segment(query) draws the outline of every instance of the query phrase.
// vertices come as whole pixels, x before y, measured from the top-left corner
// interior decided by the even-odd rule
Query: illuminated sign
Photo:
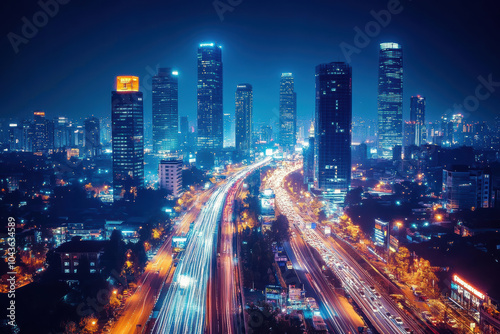
[[[139,90],[139,78],[135,76],[117,76],[116,81],[116,91],[127,91],[138,92]]]
[[[461,286],[473,294],[480,299],[483,300],[485,299],[485,295],[484,294],[480,292],[468,283],[461,279],[458,275],[454,275],[453,278],[454,281]]]
[[[375,239],[375,244],[379,246],[385,246],[387,245],[388,223],[377,219],[375,221],[374,233]]]
[[[45,112],[41,111],[35,111],[34,114],[36,116],[45,116]]]
[[[178,75],[178,71],[174,71],[173,70],[172,75],[177,76]]]

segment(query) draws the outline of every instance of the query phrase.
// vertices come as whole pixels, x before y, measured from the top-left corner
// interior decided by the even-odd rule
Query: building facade
[[[334,62],[325,64],[321,64],[316,67],[316,99],[314,131],[315,135],[314,148],[314,157],[315,171],[314,176],[316,188],[322,192],[323,197],[343,201],[345,195],[350,188],[351,180],[351,132],[352,110],[352,69],[350,65],[344,62]]]
[[[152,80],[152,105],[153,135],[153,150],[155,154],[164,154],[178,150],[179,146],[178,125],[179,121],[178,110],[178,71],[173,71],[169,68],[159,68],[157,73]]]
[[[216,43],[205,43],[199,45],[197,57],[198,75],[197,98],[197,120],[198,142],[198,148],[215,151],[223,148],[223,76],[222,47]]]
[[[297,121],[296,98],[296,94],[294,90],[294,78],[292,73],[282,73],[280,81],[279,110],[279,144],[284,150],[293,151],[296,143],[296,125]]]
[[[84,139],[84,146],[86,155],[88,158],[93,157],[99,156],[101,152],[100,131],[100,120],[95,117],[90,117],[85,120],[84,125],[85,138]]]
[[[479,208],[489,208],[491,205],[491,188],[490,175],[482,170],[478,170],[470,169],[464,166],[459,166],[452,168],[443,170],[443,179],[442,196],[444,204],[448,212],[454,212],[462,210],[473,210]]]
[[[44,153],[48,153],[49,149],[53,149],[53,122],[49,121],[45,116],[45,112],[41,111],[34,111],[33,115],[32,132],[32,142],[33,152]]]
[[[402,119],[403,113],[403,53],[401,45],[394,43],[380,43],[379,60],[378,85],[378,156],[384,158],[392,158],[392,151],[394,147],[403,145],[402,139],[403,123]]]
[[[252,85],[248,84],[238,84],[235,95],[235,139],[236,149],[242,151],[246,151],[251,148],[252,140],[252,125],[253,103],[253,94]]]
[[[182,187],[182,160],[162,160],[159,165],[159,185],[160,189],[165,189],[171,193],[174,197],[178,197],[181,193]]]
[[[426,102],[425,97],[419,95],[415,96],[412,96],[410,102],[410,121],[414,127],[414,134],[413,145],[419,146],[427,143],[427,132],[425,122],[425,110]]]
[[[117,76],[116,91],[112,91],[112,132],[113,172],[113,195],[115,200],[124,199],[129,200],[134,198],[138,188],[144,187],[144,136],[143,103],[143,94],[139,90],[139,81],[138,77],[130,76]]]

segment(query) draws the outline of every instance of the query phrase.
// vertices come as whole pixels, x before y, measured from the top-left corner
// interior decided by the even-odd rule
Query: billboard
[[[374,234],[375,244],[378,246],[386,247],[388,243],[388,223],[378,219],[375,220]]]
[[[175,248],[177,251],[184,250],[186,247],[187,241],[187,237],[185,236],[175,236],[173,237],[172,238],[172,247],[175,251]]]
[[[262,216],[268,216],[274,218],[275,216],[275,196],[272,190],[270,189],[265,189],[260,195],[261,213]]]

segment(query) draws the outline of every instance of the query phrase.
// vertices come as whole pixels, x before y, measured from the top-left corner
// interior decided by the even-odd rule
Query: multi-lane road
[[[289,195],[283,186],[285,176],[298,169],[299,165],[276,170],[270,180],[276,195],[276,204],[280,211],[286,215],[296,233],[291,241],[293,252],[299,260],[305,252],[307,247],[300,247],[302,240],[317,250],[328,265],[341,281],[345,290],[356,302],[377,330],[381,333],[405,333],[409,332],[420,333],[424,332],[420,326],[411,318],[401,311],[385,292],[380,289],[370,275],[348,254],[331,238],[325,236],[315,230],[306,228],[307,222],[316,222],[309,216],[302,213],[293,205]],[[333,319],[341,318],[345,321],[339,320],[334,326],[333,331],[341,333],[347,333],[352,330],[349,324],[349,314],[345,314],[338,305],[333,295],[324,291],[332,292],[329,286],[321,286],[322,274],[315,270],[305,259],[298,262],[302,267],[311,272],[313,284],[325,307],[327,319],[333,315]]]
[[[206,322],[207,312],[214,312],[214,309],[207,309],[207,305],[214,303],[206,298],[215,298],[208,293],[209,279],[212,275],[212,266],[216,251],[218,224],[222,217],[224,205],[229,192],[236,183],[254,170],[268,163],[271,159],[265,159],[242,169],[226,179],[224,183],[216,187],[212,195],[205,204],[194,224],[190,241],[175,272],[174,277],[157,318],[152,333],[203,333],[206,328]]]
[[[139,281],[137,289],[133,293],[127,300],[119,318],[111,330],[112,333],[120,334],[127,333],[137,333],[138,327],[141,334],[154,306],[156,299],[171,271],[172,265],[172,248],[171,246],[172,236],[187,232],[189,228],[190,223],[195,220],[201,209],[203,201],[209,198],[212,190],[200,194],[197,200],[182,218],[179,224],[174,227],[175,231],[167,238],[145,270]]]
[[[219,241],[217,247],[217,260],[213,266],[213,274],[209,281],[208,309],[210,310],[207,315],[207,332],[214,334],[221,333],[231,334],[244,332],[244,322],[242,310],[242,292],[239,280],[239,273],[238,258],[236,240],[237,227],[233,219],[234,208],[233,204],[244,180],[241,179],[233,185],[226,198],[219,234]]]

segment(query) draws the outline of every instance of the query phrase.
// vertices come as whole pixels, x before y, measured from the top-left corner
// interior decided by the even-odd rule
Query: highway
[[[226,179],[224,183],[215,187],[212,195],[205,204],[194,224],[191,238],[178,265],[168,292],[162,305],[152,332],[156,334],[165,333],[203,333],[206,325],[206,317],[212,318],[210,313],[215,311],[209,307],[207,311],[207,305],[214,303],[208,299],[215,297],[208,293],[209,279],[213,274],[213,263],[216,250],[218,226],[221,219],[226,198],[234,184],[254,170],[268,163],[271,158],[267,158],[242,169]]]
[[[216,310],[213,312],[208,312],[207,318],[209,333],[243,333],[244,322],[242,310],[242,292],[239,280],[238,256],[236,246],[236,227],[233,221],[233,203],[240,189],[244,179],[240,179],[230,190],[227,197],[220,226],[219,241],[217,247],[217,260],[214,264],[213,268],[215,275],[211,276],[209,283],[208,310]]]
[[[286,215],[293,228],[297,233],[295,239],[300,239],[299,235],[306,242],[317,250],[328,265],[341,281],[344,288],[362,309],[371,322],[380,333],[407,333],[411,331],[418,333],[424,332],[415,321],[399,310],[396,304],[377,285],[367,272],[331,238],[327,237],[313,229],[307,228],[306,222],[316,222],[314,218],[303,214],[297,210],[283,186],[285,176],[301,167],[296,165],[285,169],[278,169],[271,179],[276,196],[276,203],[282,213]],[[318,286],[317,290],[324,291],[324,287]],[[314,278],[317,284],[320,278]],[[303,252],[297,249],[299,254]]]
[[[327,280],[311,254],[306,243],[300,236],[300,231],[291,225],[291,230],[297,232],[290,239],[290,243],[284,245],[295,269],[300,277],[302,272],[306,273],[307,284],[313,289],[315,295],[319,298],[318,302],[323,317],[330,331],[334,333],[357,333],[358,326],[363,326],[363,322],[350,304],[343,300],[334,292],[333,287]],[[274,190],[276,197],[276,205],[280,212],[288,218],[290,223],[296,220],[291,211],[287,209],[289,200],[283,187],[283,181],[285,176],[294,169],[287,171],[279,169],[268,179],[267,185]]]
[[[202,202],[210,197],[212,191],[205,191],[184,215],[178,225],[174,225],[174,232],[167,238],[151,261],[147,266],[139,281],[138,286],[131,296],[127,299],[119,318],[111,329],[111,333],[121,334],[126,333],[136,333],[139,324],[139,334],[143,330],[153,308],[157,297],[170,273],[172,262],[172,248],[171,246],[172,236],[188,232],[190,223],[195,220],[202,207]]]

